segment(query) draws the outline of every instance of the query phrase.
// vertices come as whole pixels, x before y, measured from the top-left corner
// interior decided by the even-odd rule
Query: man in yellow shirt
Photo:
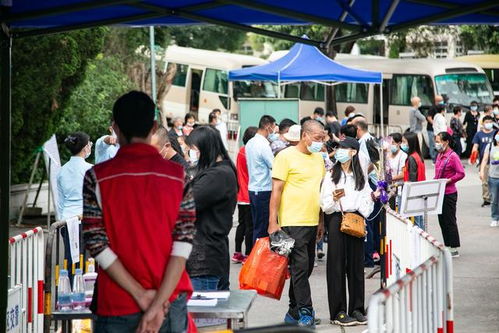
[[[309,120],[304,123],[302,127],[301,139],[297,146],[284,149],[278,154],[274,160],[272,172],[272,192],[270,202],[269,227],[267,231],[271,234],[281,229],[296,241],[292,252],[289,257],[291,280],[289,292],[290,303],[289,310],[285,317],[285,322],[302,326],[315,327],[315,316],[312,305],[310,287],[308,279],[314,267],[315,249],[316,240],[321,238],[324,231],[323,221],[320,217],[320,188],[321,182],[325,175],[325,168],[324,161],[320,153],[325,135],[323,125],[315,120]]]

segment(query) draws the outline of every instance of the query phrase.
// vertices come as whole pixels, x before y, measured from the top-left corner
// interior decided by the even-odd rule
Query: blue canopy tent
[[[338,63],[324,55],[317,47],[305,44],[297,43],[291,48],[287,54],[275,61],[264,65],[256,66],[235,70],[229,72],[229,79],[234,81],[241,80],[268,81],[273,81],[279,84],[284,82],[311,81],[323,83],[331,82],[366,83],[376,83],[381,84],[383,75],[379,72],[366,71],[347,67]]]
[[[498,24],[499,6],[497,0],[335,0],[327,1],[315,0],[155,0],[0,0],[0,73],[1,77],[0,90],[0,264],[0,317],[5,318],[7,295],[8,239],[9,229],[11,147],[11,74],[12,66],[11,51],[13,39],[61,32],[105,25],[147,26],[162,25],[214,24],[316,46],[331,46],[378,34],[400,31],[417,25],[428,24]],[[332,32],[325,41],[307,40],[254,26],[256,24],[306,24],[318,24],[342,30],[342,37]],[[5,320],[0,320],[0,331],[5,331]]]
[[[229,80],[236,81],[240,80],[255,81],[272,81],[278,83],[278,92],[280,97],[282,84],[304,81],[311,81],[326,85],[332,85],[340,83],[355,83],[378,84],[382,84],[382,73],[378,72],[355,69],[339,64],[325,55],[316,46],[298,43],[291,48],[287,54],[273,62],[264,65],[256,66],[235,70],[229,72]],[[383,113],[383,103],[382,88],[380,92],[381,113]],[[383,136],[383,114],[381,114],[381,133]]]

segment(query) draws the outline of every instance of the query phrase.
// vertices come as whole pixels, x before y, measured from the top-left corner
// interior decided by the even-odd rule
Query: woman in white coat
[[[327,261],[327,281],[329,306],[331,323],[343,326],[363,325],[367,323],[364,301],[364,237],[360,238],[349,235],[340,231],[343,213],[354,213],[366,218],[373,212],[375,194],[373,193],[363,172],[358,158],[359,144],[355,139],[348,137],[339,142],[335,155],[337,161],[332,170],[325,177],[321,191],[321,208],[327,214],[332,214],[327,227],[329,234]],[[347,309],[346,284],[346,278],[348,282],[349,303]]]

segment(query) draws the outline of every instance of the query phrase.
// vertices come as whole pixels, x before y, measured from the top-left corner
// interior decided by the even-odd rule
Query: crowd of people
[[[288,260],[291,279],[289,290],[289,308],[283,319],[287,323],[313,327],[317,324],[309,280],[317,260],[327,259],[326,282],[331,323],[343,326],[367,324],[364,289],[364,270],[379,262],[380,235],[379,220],[381,207],[378,180],[383,171],[390,172],[390,182],[399,189],[389,203],[396,209],[400,202],[400,189],[405,182],[426,181],[426,170],[422,150],[424,121],[427,125],[429,153],[435,165],[435,179],[447,179],[442,212],[438,217],[445,244],[456,258],[460,243],[457,219],[457,182],[465,177],[461,157],[479,155],[481,177],[484,183],[484,204],[491,204],[492,226],[499,226],[499,132],[493,128],[497,118],[489,114],[481,115],[474,102],[461,123],[462,107],[453,107],[454,115],[447,126],[447,107],[442,96],[436,96],[434,105],[428,113],[422,112],[420,99],[413,96],[409,131],[390,134],[389,144],[382,144],[370,134],[367,119],[350,106],[345,110],[345,118],[340,122],[334,112],[317,108],[311,117],[305,117],[298,123],[290,119],[277,120],[270,115],[263,115],[258,123],[245,129],[235,163],[231,160],[227,148],[227,125],[223,122],[220,110],[213,110],[206,125],[198,124],[193,114],[173,119],[169,130],[154,121],[155,105],[145,93],[133,91],[122,96],[115,102],[110,133],[96,140],[94,167],[85,161],[91,154],[92,143],[85,133],[73,133],[64,140],[73,157],[62,167],[58,178],[59,208],[63,218],[81,215],[85,248],[100,266],[92,310],[97,315],[96,331],[127,331],[133,327],[140,331],[184,332],[188,324],[186,302],[193,290],[208,291],[229,289],[230,262],[244,263],[256,239],[282,230],[296,241]],[[348,216],[365,221],[366,237],[353,236],[342,231],[342,221]],[[229,236],[236,207],[238,213],[234,253],[230,255]],[[495,100],[493,107],[485,107],[485,112],[499,116],[499,100]],[[414,223],[424,229],[423,217],[416,217]],[[383,153],[386,157],[388,168],[381,164]],[[325,253],[323,243],[329,244]]]

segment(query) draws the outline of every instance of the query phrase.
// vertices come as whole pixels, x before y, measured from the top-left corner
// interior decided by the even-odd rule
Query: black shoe
[[[354,310],[351,317],[355,319],[357,324],[362,325],[366,325],[367,323],[367,319],[365,315],[360,311],[358,310]]]
[[[481,206],[482,207],[489,206],[491,203],[488,201],[484,201]]]
[[[334,324],[342,326],[353,326],[357,325],[357,320],[347,315],[346,312],[342,311],[341,311],[335,318],[332,322]]]

